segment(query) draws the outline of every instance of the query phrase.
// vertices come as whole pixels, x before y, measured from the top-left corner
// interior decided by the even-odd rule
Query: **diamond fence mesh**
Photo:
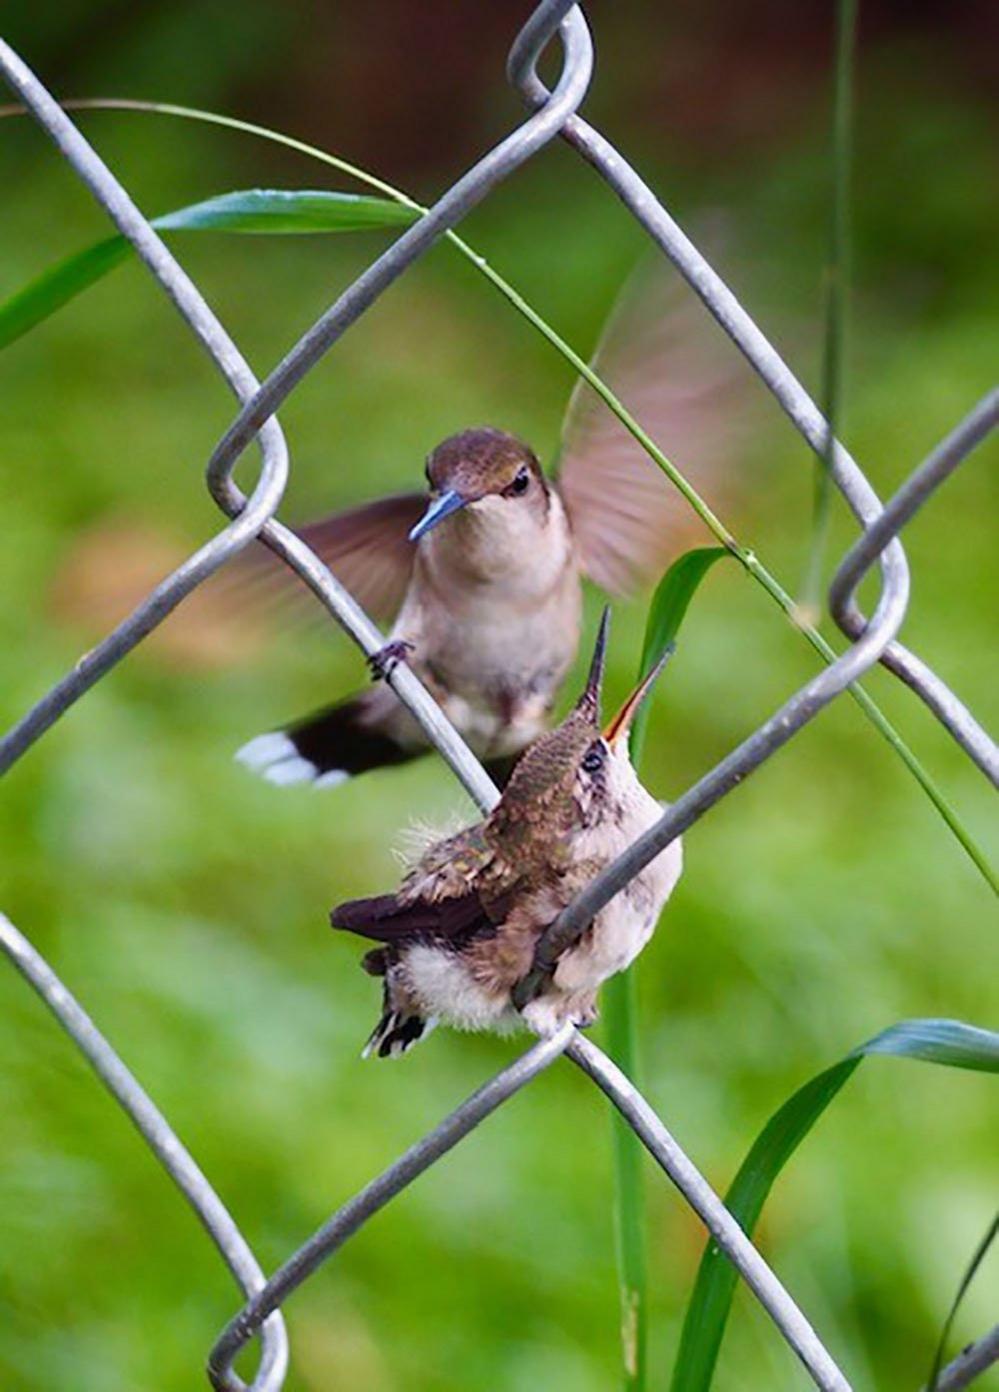
[[[577,114],[590,82],[594,50],[582,11],[567,0],[542,0],[512,45],[507,72],[531,114],[471,168],[345,290],[261,384],[195,286],[129,196],[52,96],[12,49],[0,40],[0,68],[6,81],[135,250],[221,372],[240,408],[207,464],[207,487],[229,522],[150,593],[128,618],[87,654],[0,740],[0,773],[10,767],[86,692],[143,640],[187,595],[258,536],[296,572],[360,648],[370,656],[383,645],[383,635],[321,559],[277,517],[291,463],[276,411],[307,373],[394,280],[500,182],[557,136],[564,140],[606,181],[749,361],[796,429],[829,467],[833,481],[859,522],[862,534],[843,560],[829,592],[830,611],[851,645],[664,811],[659,822],[595,879],[540,940],[532,971],[517,990],[521,1005],[537,990],[561,953],[582,934],[596,913],[646,864],[878,662],[911,687],[993,783],[999,786],[999,749],[966,708],[930,668],[896,640],[909,599],[909,570],[898,532],[999,420],[999,389],[983,399],[883,506],[856,460],[836,441],[830,450],[824,416],[740,303],[621,154]],[[537,1043],[482,1087],[341,1208],[267,1279],[242,1233],[171,1126],[51,968],[17,928],[0,914],[0,945],[82,1052],[196,1213],[247,1299],[210,1351],[208,1370],[213,1387],[231,1392],[247,1386],[232,1368],[237,1354],[257,1334],[261,1342],[253,1392],[275,1392],[286,1380],[290,1350],[281,1308],[287,1297],[372,1216],[505,1101],[564,1054],[610,1099],[710,1233],[820,1389],[847,1392],[849,1382],[787,1290],[642,1096],[609,1058],[571,1027]],[[499,795],[486,773],[411,671],[400,664],[387,680],[481,809],[491,809]],[[961,1387],[999,1354],[995,1330],[943,1372],[940,1388]],[[251,443],[261,452],[256,484],[247,497],[232,480],[235,463]],[[535,73],[539,54],[556,39],[562,53],[559,80],[550,92]],[[861,614],[854,596],[861,579],[877,565],[881,590],[871,617]]]

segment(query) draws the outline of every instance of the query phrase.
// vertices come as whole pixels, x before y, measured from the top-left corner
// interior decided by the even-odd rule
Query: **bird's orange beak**
[[[626,739],[637,712],[652,688],[675,649],[675,644],[671,643],[647,675],[639,682],[618,711],[603,730],[602,737],[612,749],[616,749],[620,742]]]

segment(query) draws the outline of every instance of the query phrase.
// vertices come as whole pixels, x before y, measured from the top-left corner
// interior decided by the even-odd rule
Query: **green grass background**
[[[325,795],[258,784],[230,760],[244,738],[364,679],[360,656],[323,620],[280,633],[252,665],[192,675],[139,650],[88,695],[5,779],[0,807],[4,909],[51,959],[197,1155],[267,1269],[521,1046],[442,1032],[398,1065],[362,1065],[357,1054],[376,1012],[376,986],[358,970],[358,946],[326,928],[331,903],[390,885],[399,830],[468,809],[444,767],[431,759]],[[996,919],[989,891],[911,778],[850,701],[842,700],[687,835],[687,872],[639,969],[648,1095],[710,1178],[723,1188],[765,1118],[799,1083],[896,1018],[940,1014],[996,1026]],[[376,1219],[288,1305],[296,1389],[599,1390],[618,1380],[617,1307],[610,1211],[610,1140],[603,1102],[564,1064],[534,1084]],[[0,1387],[95,1392],[198,1387],[207,1346],[239,1301],[196,1221],[21,980],[0,969]],[[8,724],[74,662],[91,637],[53,619],[50,580],[81,530],[117,514],[140,519],[193,549],[219,522],[202,484],[202,465],[233,409],[217,377],[146,274],[129,265],[0,358],[4,582],[0,590],[0,713]],[[782,1179],[759,1230],[762,1245],[859,1387],[918,1388],[957,1280],[995,1205],[997,1089],[992,1078],[875,1058],[860,1071]],[[881,492],[888,492],[993,381],[999,276],[987,169],[995,130],[973,98],[919,102],[903,68],[888,64],[864,109],[857,155],[856,282],[845,437]],[[518,430],[551,457],[571,382],[566,366],[464,263],[439,248],[388,293],[295,393],[282,416],[295,461],[284,516],[294,519],[411,483],[435,440],[471,422]],[[782,149],[718,174],[646,136],[643,165],[680,217],[724,203],[734,230],[722,266],[814,382],[827,170],[819,93],[814,112]],[[736,566],[719,566],[698,595],[653,713],[646,755],[649,784],[664,797],[683,791],[814,670],[813,655]],[[468,238],[584,351],[644,242],[615,200],[566,150],[552,149],[471,217]],[[905,534],[915,582],[905,639],[994,724],[995,445],[985,446]],[[183,242],[179,254],[261,374],[374,253],[382,239],[204,239]],[[144,208],[153,213],[251,183],[330,187],[325,171],[242,138],[145,117],[95,115],[85,127]],[[105,223],[49,146],[25,121],[0,124],[2,292],[106,231]],[[749,497],[725,518],[792,587],[803,570],[812,465],[802,441],[771,410],[744,468]],[[650,1176],[651,1384],[663,1386],[703,1239],[696,1223],[665,1184]],[[994,804],[983,780],[910,695],[879,673],[869,686],[995,855]],[[716,1380],[720,1390],[803,1388],[805,1375],[741,1292]],[[616,611],[609,688],[622,695],[636,666],[644,612],[637,602]],[[958,1340],[994,1321],[999,1259],[991,1256],[965,1303]],[[831,555],[853,534],[837,502]]]

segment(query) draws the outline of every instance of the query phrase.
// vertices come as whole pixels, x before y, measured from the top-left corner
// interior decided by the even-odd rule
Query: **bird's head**
[[[520,758],[489,823],[500,837],[511,838],[529,852],[531,845],[548,848],[617,815],[639,785],[630,757],[627,738],[636,713],[668,660],[670,648],[633,690],[613,718],[601,728],[601,692],[610,610],[604,609],[587,682],[574,708],[557,727],[539,738]]]
[[[466,430],[443,441],[427,456],[426,473],[430,496],[426,512],[409,533],[410,540],[417,541],[448,517],[464,508],[504,512],[515,508],[521,511],[547,507],[547,486],[537,458],[528,446],[513,436],[497,429],[485,427]]]

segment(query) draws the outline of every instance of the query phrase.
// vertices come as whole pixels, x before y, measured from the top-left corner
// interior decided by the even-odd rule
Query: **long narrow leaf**
[[[389,199],[327,191],[245,190],[221,195],[155,218],[152,225],[163,231],[220,231],[243,234],[352,232],[408,225],[418,216],[411,208]],[[59,262],[0,305],[0,349],[20,337],[109,273],[132,253],[131,243],[120,235],[97,243]]]
[[[656,589],[648,612],[640,668],[640,677],[649,672],[675,640],[693,595],[710,568],[721,558],[732,553],[723,547],[704,547],[690,550],[679,557],[667,570]],[[639,711],[634,721],[630,739],[630,752],[635,767],[639,768],[644,746],[651,702],[646,702]]]
[[[410,225],[418,216],[413,210],[392,200],[372,196],[320,190],[283,190],[257,189],[223,194],[153,219],[153,226],[163,230],[210,230],[246,233],[293,233],[306,234],[371,230]]]
[[[890,1055],[968,1069],[999,1073],[999,1034],[951,1020],[917,1019],[898,1023],[862,1045],[805,1084],[774,1113],[750,1149],[726,1197],[726,1205],[746,1232],[751,1235],[771,1188],[788,1160],[866,1055]],[[715,1244],[708,1242],[686,1313],[671,1385],[672,1392],[708,1392],[736,1286],[736,1273]]]
[[[132,248],[125,237],[115,236],[96,243],[82,252],[70,256],[43,273],[0,305],[0,349],[26,333],[107,274],[129,256]]]
[[[615,1182],[614,1201],[620,1297],[623,1381],[626,1392],[642,1392],[647,1384],[647,1348],[648,1338],[646,1226],[642,1180],[642,1148],[633,1131],[614,1109],[612,1116]],[[729,553],[722,547],[693,549],[678,558],[668,569],[656,589],[648,611],[639,675],[644,676],[675,640],[695,590],[716,560]],[[602,1006],[609,1054],[638,1087],[642,1086],[635,972],[633,968],[610,979],[604,988]],[[629,739],[632,762],[639,769],[647,725],[648,705],[637,716]]]

